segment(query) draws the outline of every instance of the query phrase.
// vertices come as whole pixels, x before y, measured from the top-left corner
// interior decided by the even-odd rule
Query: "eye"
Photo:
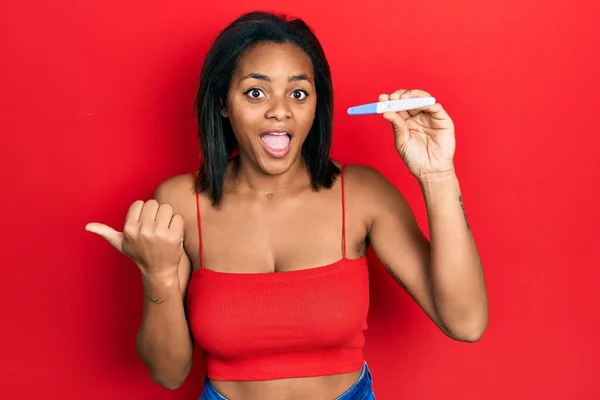
[[[261,94],[263,98],[264,96],[264,95],[260,89],[252,88],[243,93],[245,94],[253,99],[257,99],[261,98]]]
[[[292,97],[296,100],[302,100],[308,96],[308,94],[306,91],[302,90],[296,90],[292,93]]]

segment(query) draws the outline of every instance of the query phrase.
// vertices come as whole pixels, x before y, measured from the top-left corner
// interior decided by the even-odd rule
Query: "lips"
[[[292,134],[287,131],[270,131],[260,134],[260,141],[263,147],[270,156],[277,158],[281,158],[285,156],[290,151],[291,147]]]

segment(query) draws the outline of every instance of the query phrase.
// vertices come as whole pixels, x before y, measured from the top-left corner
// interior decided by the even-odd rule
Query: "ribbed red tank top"
[[[265,380],[346,373],[359,370],[363,365],[364,332],[367,328],[366,320],[369,306],[369,287],[366,257],[347,259],[346,254],[344,183],[343,168],[341,169],[343,258],[332,264],[308,269],[271,273],[223,273],[204,268],[199,202],[197,194],[198,228],[202,266],[192,273],[187,294],[188,321],[196,343],[203,349],[209,378],[217,380]]]

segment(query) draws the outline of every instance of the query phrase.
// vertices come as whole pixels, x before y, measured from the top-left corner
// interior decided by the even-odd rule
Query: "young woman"
[[[145,296],[143,317],[138,336],[138,351],[157,383],[172,390],[181,386],[190,368],[194,341],[203,349],[207,370],[202,399],[374,399],[370,372],[363,357],[364,333],[369,304],[368,277],[365,255],[369,244],[387,269],[445,334],[458,341],[478,341],[487,326],[487,296],[481,262],[464,213],[459,183],[453,165],[455,142],[453,122],[439,103],[417,111],[382,114],[392,125],[397,152],[421,186],[428,211],[431,243],[423,236],[403,196],[383,176],[371,168],[355,165],[342,165],[330,159],[333,101],[330,69],[317,38],[301,19],[289,20],[267,13],[254,12],[238,18],[219,35],[205,59],[197,99],[200,143],[203,157],[199,171],[168,178],[157,187],[154,199],[132,203],[122,233],[100,223],[90,223],[85,228],[100,235],[140,267]],[[404,89],[379,96],[379,101],[429,95],[425,91]]]

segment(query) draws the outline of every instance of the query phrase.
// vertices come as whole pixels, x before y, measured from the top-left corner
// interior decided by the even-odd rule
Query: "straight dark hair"
[[[317,99],[315,118],[311,129],[300,152],[309,171],[313,190],[319,190],[323,187],[331,188],[341,170],[329,159],[332,141],[333,107],[333,89],[330,68],[321,45],[311,28],[300,18],[289,19],[285,16],[272,13],[255,11],[242,15],[225,28],[216,38],[205,59],[202,70],[195,105],[198,122],[198,136],[202,155],[202,159],[197,187],[198,192],[207,194],[214,207],[219,207],[222,201],[224,177],[228,158],[236,148],[237,144],[229,121],[220,114],[221,102],[226,100],[231,78],[241,55],[254,45],[267,42],[278,43],[290,43],[302,49],[312,61]]]

